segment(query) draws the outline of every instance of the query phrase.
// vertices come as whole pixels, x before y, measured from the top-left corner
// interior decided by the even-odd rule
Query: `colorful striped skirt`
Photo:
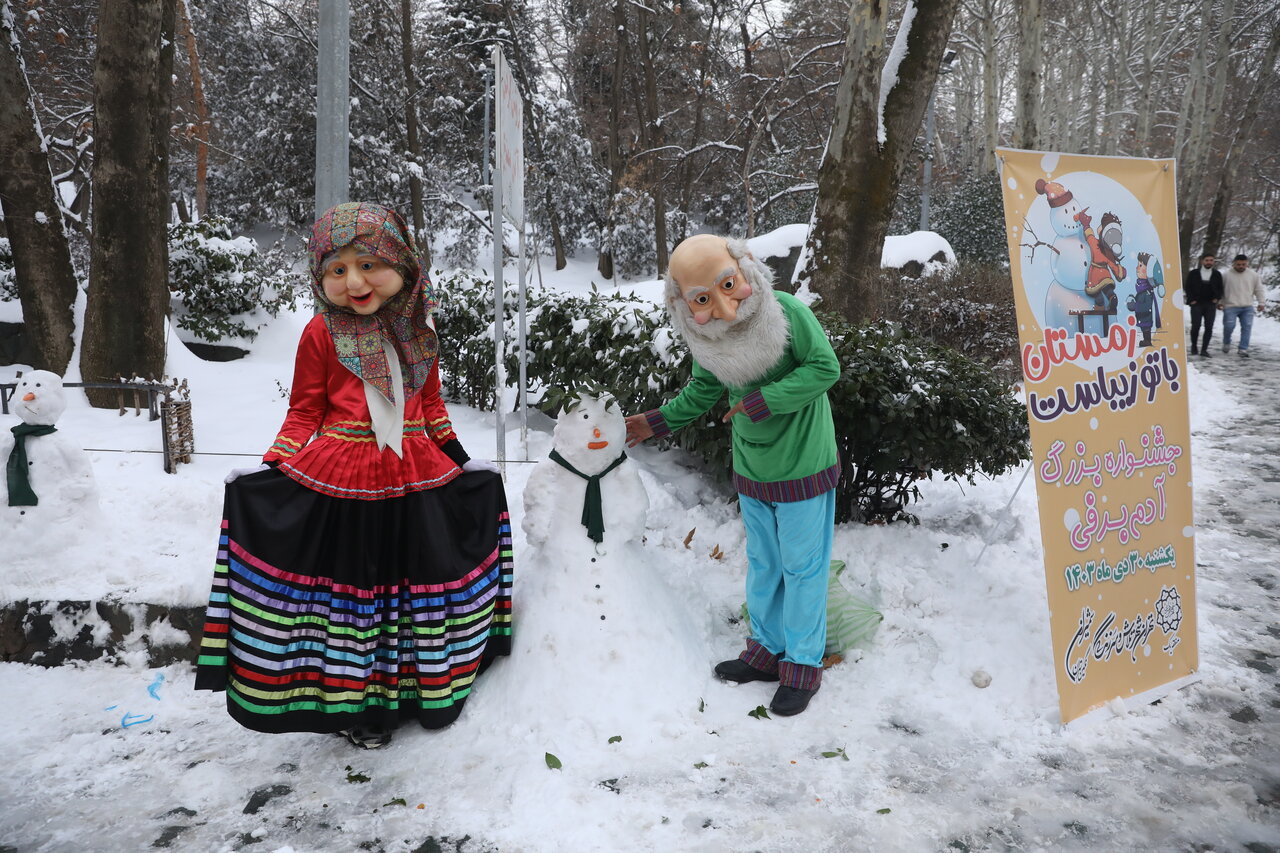
[[[226,487],[221,538],[196,675],[196,689],[226,690],[228,713],[244,727],[263,732],[333,732],[357,726],[391,728],[412,719],[431,729],[445,726],[457,719],[478,673],[497,656],[510,654],[512,567],[510,524],[501,476],[488,472],[469,472],[438,488],[382,500],[341,499],[319,494],[272,469],[240,477]]]

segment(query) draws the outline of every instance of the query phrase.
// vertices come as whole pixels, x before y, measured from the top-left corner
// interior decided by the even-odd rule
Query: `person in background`
[[[1199,257],[1199,266],[1188,273],[1184,282],[1184,292],[1185,304],[1189,307],[1191,320],[1190,351],[1192,355],[1198,354],[1205,358],[1210,358],[1210,344],[1219,304],[1223,294],[1223,274],[1215,267],[1216,259],[1213,253],[1206,252]],[[1203,322],[1203,339],[1200,338],[1200,329]]]
[[[1231,268],[1223,273],[1223,296],[1219,304],[1223,314],[1223,353],[1229,353],[1233,334],[1238,320],[1241,330],[1238,347],[1239,356],[1247,359],[1256,302],[1257,313],[1261,313],[1265,306],[1265,296],[1259,273],[1249,268],[1249,257],[1244,254],[1237,254],[1233,260]]]

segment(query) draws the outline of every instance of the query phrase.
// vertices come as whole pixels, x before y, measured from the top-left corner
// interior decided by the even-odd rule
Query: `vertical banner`
[[[501,186],[502,210],[517,227],[523,228],[524,220],[523,102],[513,75],[500,47],[494,46],[493,51],[496,95],[495,102],[495,126],[497,181]]]
[[[1114,700],[1149,702],[1192,680],[1198,668],[1189,413],[1173,161],[1091,156],[999,149],[1001,180],[1036,479],[1055,670],[1063,724],[1092,715]]]

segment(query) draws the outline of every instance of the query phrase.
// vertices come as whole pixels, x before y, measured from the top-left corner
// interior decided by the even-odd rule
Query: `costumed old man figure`
[[[733,682],[781,681],[769,708],[779,716],[803,712],[820,685],[826,634],[826,601],[839,465],[828,392],[841,372],[834,351],[812,311],[792,295],[773,291],[771,271],[748,253],[745,242],[699,234],[682,242],[671,255],[667,279],[667,306],[672,322],[695,358],[690,384],[663,407],[626,418],[629,445],[682,428],[712,408],[728,392],[730,409],[722,419],[732,427],[733,477],[747,536],[746,598],[752,633],[741,656],[715,665],[717,676]]]

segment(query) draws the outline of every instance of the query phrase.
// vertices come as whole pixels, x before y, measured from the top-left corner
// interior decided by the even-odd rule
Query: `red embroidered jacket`
[[[418,393],[406,401],[402,459],[389,448],[378,450],[362,381],[339,362],[333,342],[322,316],[315,316],[305,329],[299,343],[288,414],[273,444],[262,460],[278,464],[279,470],[306,487],[331,496],[369,500],[394,497],[443,485],[458,476],[467,457],[456,437],[441,395],[438,363],[433,367],[426,383]]]

